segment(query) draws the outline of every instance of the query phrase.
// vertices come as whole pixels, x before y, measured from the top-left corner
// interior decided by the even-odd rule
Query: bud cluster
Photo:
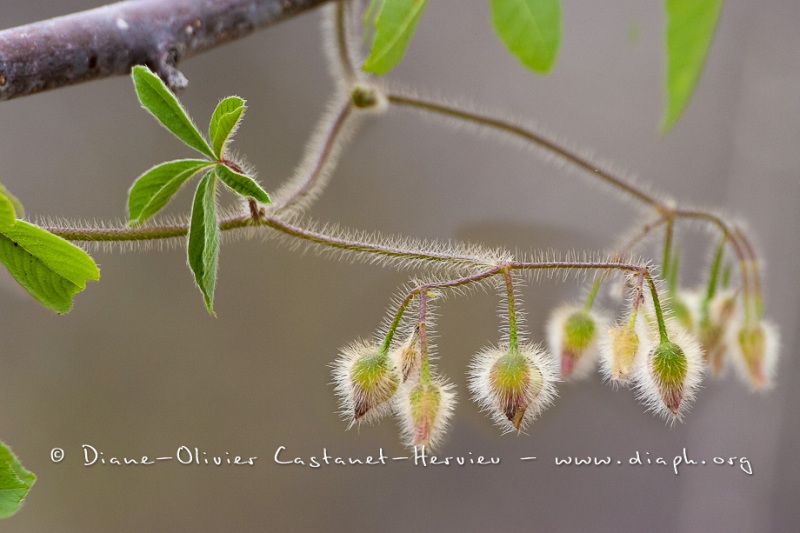
[[[405,443],[409,446],[436,446],[444,435],[455,404],[454,386],[441,377],[430,375],[430,371],[423,364],[418,335],[414,333],[401,345],[390,351],[378,344],[358,341],[343,348],[339,357],[333,365],[333,379],[340,402],[342,417],[352,425],[375,422],[390,413],[396,414]]]

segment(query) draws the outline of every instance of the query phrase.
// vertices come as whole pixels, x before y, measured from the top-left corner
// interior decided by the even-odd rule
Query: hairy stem
[[[630,183],[599,167],[590,160],[547,138],[543,135],[513,123],[498,118],[467,111],[454,107],[396,93],[389,92],[386,97],[390,104],[412,108],[457,119],[480,126],[491,128],[522,139],[531,143],[559,157],[607,183],[615,188],[640,201],[659,210],[667,210],[667,206],[657,198],[636,187]]]
[[[515,301],[513,282],[511,274],[510,268],[507,264],[502,270],[504,275],[506,290],[509,333],[508,343],[509,342],[509,350],[515,353],[519,352],[518,343],[517,322],[516,318]]]

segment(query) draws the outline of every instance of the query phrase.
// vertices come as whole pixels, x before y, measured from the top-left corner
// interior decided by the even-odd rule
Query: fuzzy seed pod
[[[350,422],[350,426],[357,422],[372,422],[380,418],[391,410],[391,401],[397,391],[400,379],[387,353],[383,352],[377,344],[357,341],[342,349],[339,358],[334,362],[332,373],[338,397],[339,395],[342,416]]]
[[[559,308],[553,312],[547,327],[550,351],[560,359],[560,374],[563,379],[580,379],[585,377],[593,370],[598,351],[598,333],[603,326],[602,321],[595,313],[585,311],[575,306],[567,305]]]
[[[470,366],[468,387],[474,400],[490,415],[496,424],[506,432],[524,430],[527,425],[534,420],[543,409],[550,405],[556,394],[555,384],[558,379],[558,374],[552,359],[536,346],[526,345],[517,350],[511,350],[506,346],[497,348],[491,347],[485,349],[476,356]]]
[[[454,385],[440,378],[433,378],[430,382],[413,384],[407,383],[401,387],[396,404],[396,409],[405,443],[410,447],[415,446],[436,447],[444,436],[455,405]]]
[[[702,377],[703,369],[702,349],[696,339],[681,328],[676,328],[669,334],[672,340],[657,343],[637,365],[634,377],[639,399],[652,411],[671,421],[682,418],[694,397]]]

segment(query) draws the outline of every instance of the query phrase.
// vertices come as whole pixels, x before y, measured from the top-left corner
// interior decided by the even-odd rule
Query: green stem
[[[669,342],[668,336],[662,310],[654,281],[652,277],[649,273],[645,273],[645,277],[648,283],[650,290],[657,321],[661,344]]]
[[[705,321],[708,320],[709,306],[711,301],[715,295],[719,280],[720,269],[721,265],[727,238],[723,237],[717,247],[712,262],[705,297],[702,303],[701,312],[701,320]]]
[[[592,286],[587,296],[584,306],[584,312],[590,312],[599,290],[599,288],[602,282],[602,276],[598,276],[594,281]]]
[[[410,302],[410,300],[404,300],[399,307],[391,323],[380,348],[382,352],[388,353],[390,347],[396,332],[400,324],[402,317]]]
[[[674,219],[670,216],[666,221],[664,240],[664,245],[662,263],[662,278],[666,280],[670,279],[671,254],[674,230]]]

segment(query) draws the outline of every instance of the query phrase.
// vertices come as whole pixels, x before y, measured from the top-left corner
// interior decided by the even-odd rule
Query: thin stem
[[[599,290],[599,288],[602,282],[602,276],[600,276],[595,279],[591,288],[587,296],[584,306],[584,312],[590,312]]]
[[[341,0],[336,2],[335,11],[334,27],[336,42],[336,51],[339,65],[343,72],[346,85],[351,85],[356,78],[356,72],[351,60],[349,49],[347,25],[347,20],[349,3],[348,0]]]
[[[279,201],[271,206],[271,213],[280,214],[309,196],[317,186],[330,160],[337,142],[345,128],[353,110],[352,101],[348,96],[341,104],[329,128],[324,135],[322,146],[315,150],[316,156],[312,167],[308,174],[285,199]]]
[[[507,265],[502,268],[505,280],[507,304],[509,331],[509,348],[510,352],[515,353],[519,352],[518,341],[517,322],[516,318],[515,301],[513,282],[509,266]]]
[[[467,111],[450,106],[395,93],[388,92],[387,100],[392,104],[409,107],[458,119],[481,126],[495,129],[530,142],[552,153],[597,177],[621,191],[661,211],[668,210],[667,206],[657,198],[645,192],[607,171],[600,168],[591,161],[535,132],[504,120]]]
[[[644,277],[643,273],[640,273],[637,277],[637,283],[634,288],[631,311],[628,322],[628,327],[632,329],[635,327],[635,322],[638,315],[638,311],[642,300]]]
[[[763,315],[763,304],[761,287],[760,272],[758,258],[752,243],[741,228],[736,228],[735,233],[742,243],[746,251],[750,258],[750,262],[752,270],[754,301],[754,307],[756,319],[760,319]]]
[[[668,217],[666,221],[664,240],[664,245],[662,263],[662,279],[669,279],[670,266],[671,262],[671,254],[673,241],[674,227],[674,218]]]
[[[669,340],[664,319],[663,314],[658,295],[653,278],[648,272],[644,276],[649,286],[657,321],[660,337],[661,344],[669,342]]]
[[[390,347],[397,329],[398,329],[403,315],[411,301],[406,298],[401,304],[392,322],[389,327],[385,337],[381,345],[381,351],[387,353]]]
[[[711,266],[705,299],[706,305],[714,298],[718,284],[721,264],[727,239],[723,237],[717,247]]]
[[[678,217],[701,220],[708,222],[716,226],[731,245],[739,263],[743,295],[744,320],[746,324],[749,324],[752,318],[751,300],[752,290],[750,282],[750,271],[748,258],[742,244],[734,233],[730,230],[725,222],[713,214],[700,211],[686,210],[675,210],[673,215]]]

